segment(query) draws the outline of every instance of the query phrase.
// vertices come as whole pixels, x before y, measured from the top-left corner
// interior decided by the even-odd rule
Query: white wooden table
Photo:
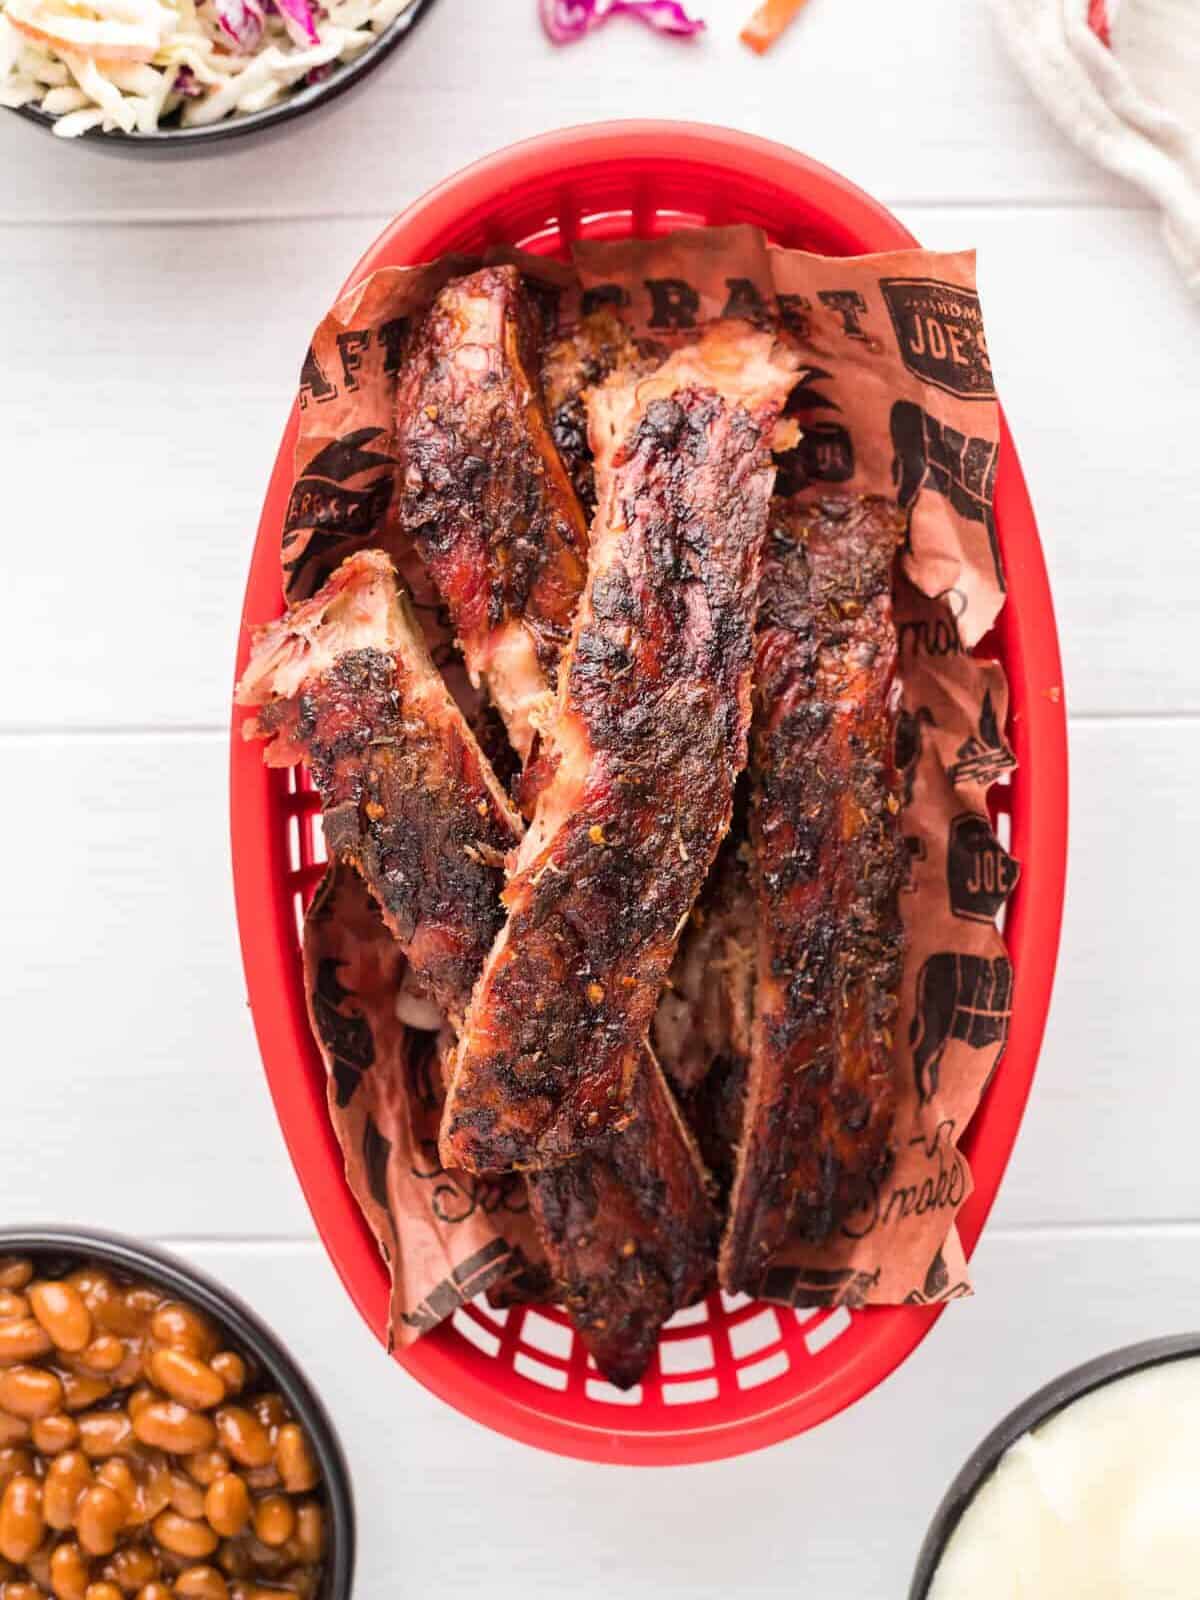
[[[0,116],[0,463],[4,554],[0,822],[8,849],[0,947],[4,1069],[0,1114],[0,1219],[100,1223],[167,1241],[247,1294],[293,1346],[339,1420],[358,1485],[362,1600],[409,1594],[542,1596],[812,1594],[855,1600],[900,1596],[927,1519],[960,1458],[1003,1410],[1062,1367],[1122,1341],[1195,1326],[1200,1227],[1193,917],[1200,898],[1200,669],[1195,598],[1200,580],[1200,320],[1169,268],[1153,216],[1132,192],[1083,163],[1026,98],[981,7],[956,0],[815,0],[783,44],[761,62],[735,42],[749,0],[700,0],[713,25],[704,46],[681,49],[623,23],[557,56],[536,31],[533,0],[443,0],[407,50],[316,125],[198,163],[133,163],[62,145]],[[815,1433],[755,1457],[659,1474],[594,1468],[534,1453],[463,1420],[390,1365],[343,1294],[316,1238],[284,1152],[260,1071],[237,955],[227,847],[226,732],[237,617],[257,512],[306,337],[348,269],[386,220],[431,183],[498,145],[564,123],[639,113],[717,120],[781,139],[839,168],[896,210],[926,244],[977,247],[994,363],[1041,521],[1064,647],[1073,757],[1072,871],[1055,1008],[1025,1130],[976,1262],[977,1297],[951,1307],[918,1353],[880,1391]]]

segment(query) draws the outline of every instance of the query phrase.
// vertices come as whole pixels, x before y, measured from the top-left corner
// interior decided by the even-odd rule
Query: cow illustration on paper
[[[1007,957],[945,951],[928,956],[917,977],[916,1008],[910,1032],[916,1086],[922,1104],[930,1102],[939,1088],[941,1066],[949,1044],[955,1039],[976,1050],[998,1045],[997,1062],[1002,1055],[1008,1037],[1012,992],[1012,967]]]
[[[942,495],[962,518],[984,526],[999,588],[1006,589],[992,506],[998,451],[997,441],[967,435],[938,420],[913,401],[895,401],[889,417],[893,453],[893,474],[899,506],[910,513],[922,489]]]

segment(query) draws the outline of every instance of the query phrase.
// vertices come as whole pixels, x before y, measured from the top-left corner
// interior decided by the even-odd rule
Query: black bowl
[[[946,1547],[964,1513],[1007,1450],[1022,1437],[1085,1395],[1137,1372],[1172,1361],[1200,1356],[1200,1332],[1153,1340],[1120,1348],[1071,1370],[1046,1385],[1005,1417],[974,1451],[952,1483],[938,1509],[921,1548],[907,1600],[926,1600]]]
[[[0,1255],[28,1255],[59,1267],[95,1261],[151,1282],[206,1311],[233,1334],[233,1342],[248,1351],[271,1376],[305,1430],[320,1466],[329,1517],[330,1534],[319,1600],[351,1600],[355,1554],[355,1516],[349,1472],[336,1434],[326,1411],[282,1343],[238,1297],[212,1279],[172,1255],[130,1238],[92,1229],[51,1226],[0,1227]]]
[[[353,60],[335,67],[330,76],[320,83],[292,91],[286,98],[262,111],[233,116],[201,127],[166,127],[151,133],[106,132],[95,128],[64,144],[82,141],[90,148],[107,149],[123,155],[195,155],[211,152],[214,146],[228,140],[279,129],[293,119],[330,104],[377,68],[412,32],[436,0],[413,0],[411,6]],[[32,104],[14,108],[21,117],[50,133],[56,120]]]

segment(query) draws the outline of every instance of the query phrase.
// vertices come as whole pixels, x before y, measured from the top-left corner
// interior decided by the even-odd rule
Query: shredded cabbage
[[[265,109],[302,84],[315,82],[366,47],[414,2],[410,0],[0,0],[0,106],[35,104],[55,119],[53,132],[67,138],[95,128],[151,133],[169,116],[185,126],[208,125],[228,116]]]
[[[683,36],[692,36],[705,28],[703,21],[692,18],[678,0],[539,0],[540,17],[546,33],[555,44],[573,43],[618,13],[631,14],[660,31]]]

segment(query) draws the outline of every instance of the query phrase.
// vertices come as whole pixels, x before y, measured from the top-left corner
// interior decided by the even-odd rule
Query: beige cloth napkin
[[[1200,296],[1200,0],[991,0],[1009,49],[1030,87],[1064,132],[1087,154],[1145,191],[1162,208],[1165,239],[1192,292]]]

